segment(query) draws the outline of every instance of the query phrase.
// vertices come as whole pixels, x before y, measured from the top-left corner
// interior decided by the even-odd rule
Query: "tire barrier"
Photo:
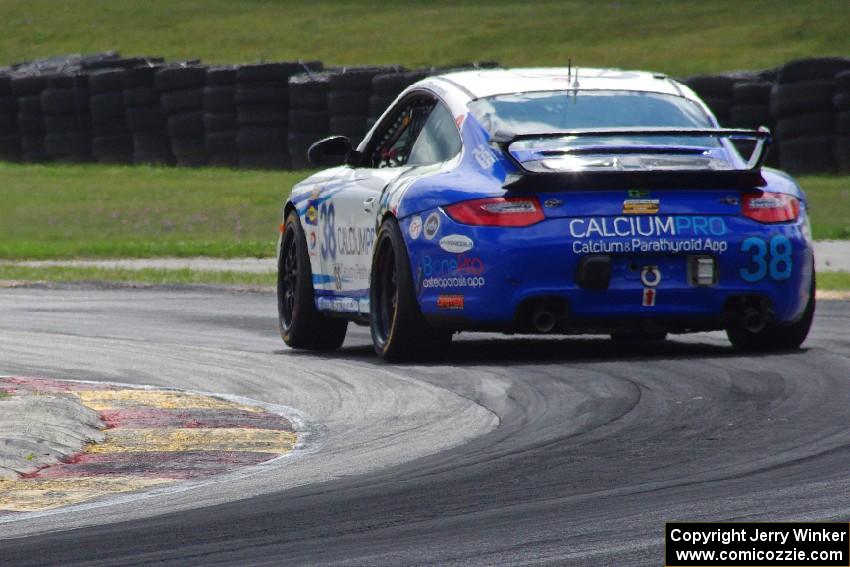
[[[166,121],[166,130],[171,143],[171,152],[175,157],[177,165],[189,167],[199,167],[207,164],[203,106],[203,91],[206,84],[207,67],[199,65],[181,65],[165,66],[157,71],[155,78],[154,85],[160,94],[160,109]]]
[[[88,82],[89,75],[75,73],[50,76],[47,80],[47,87],[40,95],[45,131],[44,145],[48,158],[54,161],[81,162],[92,161],[92,126],[90,110],[90,94]]]
[[[47,77],[42,75],[14,77],[11,81],[11,88],[18,101],[18,126],[23,162],[39,162],[50,161],[45,147],[45,121],[41,106],[41,94],[47,87]]]
[[[205,138],[205,145],[208,164],[213,166],[228,167],[239,167],[239,156],[237,143],[238,127],[236,100],[237,82],[237,67],[230,67],[214,67],[207,70],[206,86],[203,91],[203,102]]]
[[[833,98],[833,108],[835,112],[835,136],[834,155],[838,171],[842,173],[850,173],[850,70],[838,72],[835,76],[835,94]]]
[[[290,165],[290,153],[288,143],[290,130],[289,125],[289,81],[292,76],[305,72],[322,71],[322,62],[312,61],[299,63],[293,62],[269,63],[241,66],[237,72],[237,87],[235,96],[238,129],[237,142],[240,166],[246,168],[269,169],[288,169]]]
[[[776,136],[780,149],[780,167],[792,173],[833,173],[837,171],[835,149],[836,143],[835,134],[837,119],[833,105],[836,92],[836,74],[850,70],[850,60],[838,58],[819,58],[791,61],[779,68],[776,83],[771,90],[771,110],[776,119]]]
[[[126,110],[126,125],[131,135],[133,148],[132,163],[154,165],[169,165],[174,163],[170,140],[166,128],[166,120],[160,106],[160,94],[155,85],[156,74],[165,66],[163,64],[151,63],[129,69],[125,71],[123,96]]]
[[[127,125],[127,112],[124,96],[124,89],[126,69],[121,67],[96,71],[89,75],[90,109],[92,133],[92,152],[94,160],[103,163],[130,163],[133,158],[133,140]]]
[[[330,90],[330,75],[326,73],[298,74],[289,79],[289,103],[290,101],[288,143],[292,169],[306,169],[312,167],[307,158],[307,151],[314,142],[331,135],[328,105],[328,94]]]
[[[18,99],[12,91],[12,79],[7,75],[0,75],[0,160],[11,161],[19,161],[22,157],[20,137],[18,129]]]
[[[311,143],[332,134],[349,136],[355,145],[406,87],[431,75],[466,69],[498,67],[495,62],[471,63],[448,67],[407,70],[399,66],[365,66],[324,69],[321,62],[277,62],[235,66],[206,66],[197,61],[165,63],[162,58],[120,56],[116,51],[87,55],[64,55],[0,68],[0,156],[1,160],[36,162],[56,160],[193,166],[206,165],[271,169],[310,168],[305,155]],[[850,172],[850,58],[824,57],[793,60],[773,70],[692,76],[682,81],[700,95],[723,126],[748,128],[769,127],[775,136],[766,163],[796,173]]]

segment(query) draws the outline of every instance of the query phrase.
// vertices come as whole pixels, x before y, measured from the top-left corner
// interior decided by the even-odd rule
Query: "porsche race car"
[[[308,159],[327,168],[296,184],[285,204],[279,244],[278,303],[282,339],[293,348],[334,349],[342,345],[349,321],[369,326],[377,355],[392,362],[445,354],[454,333],[465,330],[516,333],[610,334],[616,340],[662,340],[667,334],[725,330],[735,348],[764,351],[797,348],[807,336],[815,308],[815,277],[811,236],[805,194],[789,175],[761,166],[771,138],[768,130],[723,129],[694,91],[662,74],[604,69],[544,68],[471,70],[430,77],[405,89],[358,145],[336,135],[311,146]]]

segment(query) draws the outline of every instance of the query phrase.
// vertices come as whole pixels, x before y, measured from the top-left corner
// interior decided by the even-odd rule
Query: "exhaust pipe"
[[[555,326],[556,321],[554,316],[550,311],[543,309],[536,309],[532,315],[532,325],[537,332],[544,333],[550,332]]]
[[[751,333],[758,333],[765,329],[767,321],[764,313],[760,310],[750,307],[745,310],[743,314],[742,321],[744,328]]]

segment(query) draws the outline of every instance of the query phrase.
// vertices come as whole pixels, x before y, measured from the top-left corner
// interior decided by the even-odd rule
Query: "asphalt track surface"
[[[314,447],[281,466],[232,481],[90,509],[0,523],[0,565],[190,565],[368,565],[372,564],[427,565],[660,565],[664,521],[849,520],[850,507],[850,303],[821,301],[806,349],[795,353],[752,357],[734,353],[720,332],[677,338],[662,346],[624,350],[601,338],[536,339],[467,334],[457,338],[446,364],[389,366],[374,359],[365,329],[352,327],[344,348],[330,357],[288,351],[276,335],[274,296],[209,290],[8,289],[0,291],[0,373],[129,382],[229,393],[297,407],[314,421]]]

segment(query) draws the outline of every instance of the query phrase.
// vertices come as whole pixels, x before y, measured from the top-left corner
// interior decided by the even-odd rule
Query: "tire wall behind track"
[[[356,146],[384,111],[408,85],[431,75],[462,69],[496,67],[494,62],[462,64],[454,67],[407,70],[399,66],[368,66],[325,68],[320,61],[277,62],[235,66],[206,67],[198,61],[166,62],[157,57],[122,57],[114,51],[85,56],[65,55],[0,68],[0,160],[38,162],[59,160],[194,166],[215,166],[282,169],[310,168],[306,155],[311,143],[333,134],[347,135]],[[692,76],[682,80],[706,102],[722,126],[752,128],[767,126],[775,136],[766,163],[794,173],[850,173],[850,58],[828,57],[793,60],[775,69]]]

